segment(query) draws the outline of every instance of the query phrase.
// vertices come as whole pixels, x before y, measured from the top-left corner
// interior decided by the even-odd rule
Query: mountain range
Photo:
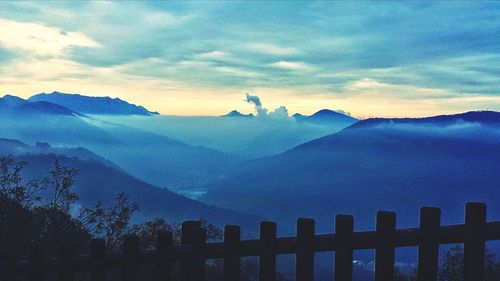
[[[329,229],[334,214],[346,213],[355,215],[358,227],[373,228],[375,211],[383,209],[397,211],[400,216],[399,225],[415,225],[418,221],[418,209],[425,205],[438,206],[443,208],[444,221],[456,222],[462,215],[464,202],[477,200],[489,203],[491,215],[500,216],[498,189],[500,180],[500,113],[487,111],[413,119],[371,119],[363,120],[338,132],[303,144],[280,154],[247,162],[230,171],[227,177],[206,187],[209,191],[201,200],[227,208],[272,217],[291,228],[296,217],[303,216],[317,218],[319,228]]]
[[[31,101],[25,100],[16,96],[10,95],[6,95],[0,99],[0,115],[10,114],[29,115],[47,114],[52,115],[65,115],[69,116],[74,115],[80,114],[65,107],[55,103],[44,101]]]
[[[37,95],[27,100],[8,95],[0,99],[0,154],[9,154],[29,158],[30,162],[47,165],[51,154],[62,155],[66,162],[103,177],[107,176],[93,168],[119,176],[122,180],[113,179],[105,184],[111,188],[105,192],[87,186],[79,192],[93,191],[82,197],[87,202],[98,196],[110,196],[116,189],[130,192],[144,204],[154,206],[150,214],[162,209],[160,200],[176,200],[191,207],[185,197],[169,197],[172,191],[185,193],[201,191],[201,200],[207,204],[277,220],[292,232],[296,216],[316,217],[319,229],[329,230],[333,214],[342,213],[356,215],[358,228],[372,228],[376,210],[385,209],[398,211],[400,225],[415,225],[421,205],[443,206],[444,221],[456,222],[462,215],[464,201],[478,200],[489,203],[492,215],[500,215],[500,200],[496,200],[500,178],[500,113],[491,111],[478,111],[421,118],[374,118],[359,120],[339,112],[328,110],[321,110],[309,116],[296,114],[285,120],[250,118],[236,111],[224,116],[237,118],[203,117],[178,117],[160,116],[125,102],[113,109],[96,106],[99,110],[86,110],[69,102],[63,105],[66,94],[57,93]],[[89,104],[105,102],[109,99],[68,95],[73,102],[84,100]],[[147,196],[141,197],[135,190],[146,190]],[[192,208],[209,212],[202,204]],[[121,188],[110,182],[120,182]],[[39,143],[33,147],[25,143]],[[164,194],[158,187],[166,188]]]
[[[31,96],[27,101],[38,102],[48,102],[62,106],[74,111],[82,114],[111,115],[156,115],[160,113],[156,112],[152,112],[141,106],[131,104],[118,98],[102,97],[93,97],[76,94],[69,94],[55,91],[51,93],[42,93]]]
[[[199,185],[219,176],[230,165],[234,165],[239,158],[200,146],[192,146],[168,137],[143,130],[109,122],[103,119],[85,115],[81,112],[76,112],[55,103],[44,101],[25,100],[14,96],[8,95],[0,99],[0,116],[2,120],[0,124],[0,137],[19,140],[28,143],[46,142],[55,146],[78,147],[84,147],[91,150],[115,163],[132,175],[157,186],[175,189],[181,189],[185,187],[194,189]],[[118,112],[120,107],[107,112]],[[125,116],[123,112],[115,116]],[[95,98],[97,104],[101,99]],[[56,97],[63,95],[58,93]]]
[[[61,164],[78,170],[73,191],[77,193],[79,197],[78,204],[89,207],[101,200],[105,205],[111,205],[118,193],[127,193],[131,202],[139,203],[140,209],[135,219],[140,221],[157,217],[163,218],[170,222],[203,218],[215,224],[237,223],[247,226],[257,224],[257,217],[245,215],[211,206],[181,196],[169,190],[156,187],[129,175],[115,164],[84,148],[51,147],[48,143],[38,143],[35,147],[16,140],[6,139],[0,139],[0,156],[9,156],[19,161],[23,161],[27,163],[23,171],[23,179],[39,179],[47,176],[53,165],[53,161],[57,159]]]

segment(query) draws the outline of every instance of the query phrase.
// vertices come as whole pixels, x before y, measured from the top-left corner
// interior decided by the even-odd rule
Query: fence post
[[[377,243],[375,257],[375,281],[394,281],[394,270],[395,254],[394,241],[396,218],[396,214],[392,212],[379,211],[377,214],[376,235]]]
[[[42,246],[40,245],[34,245],[31,250],[29,256],[29,273],[28,271],[29,280],[35,281],[39,281],[44,279],[44,250]]]
[[[297,243],[296,266],[296,281],[312,281],[314,274],[313,270],[314,266],[314,256],[313,241],[315,233],[315,221],[312,219],[302,218],[297,219]]]
[[[192,257],[193,268],[192,275],[190,281],[205,281],[205,259],[204,252],[206,241],[206,230],[200,227],[196,227],[191,230],[192,232],[193,241],[192,246],[193,246]]]
[[[335,281],[352,281],[353,271],[353,240],[354,236],[353,234],[354,226],[353,217],[349,215],[337,215],[336,218],[335,244],[336,248],[335,255]]]
[[[472,281],[483,280],[484,274],[484,264],[485,246],[484,235],[483,237],[486,221],[486,205],[482,203],[466,203],[465,224],[464,251],[464,260],[463,281]]]
[[[91,281],[106,281],[105,254],[106,256],[105,241],[102,239],[92,239],[91,242]]]
[[[181,245],[188,251],[184,253],[181,262],[181,271],[180,273],[181,281],[191,281],[194,275],[194,271],[199,270],[195,264],[194,256],[197,250],[195,245],[197,229],[201,229],[201,221],[187,221],[182,223],[181,230]]]
[[[138,266],[137,264],[139,256],[139,240],[137,236],[134,235],[124,236],[123,245],[123,257],[124,259],[122,267],[122,280],[127,281],[135,281],[139,280],[138,277]]]
[[[259,269],[259,281],[275,281],[276,277],[276,260],[275,247],[277,230],[276,228],[276,224],[272,222],[267,222],[265,221],[260,223],[260,246]]]
[[[420,211],[420,243],[418,251],[418,264],[417,281],[437,281],[439,249],[439,239],[440,221],[441,211],[439,208],[423,207]]]
[[[240,235],[240,230],[239,226],[231,225],[226,225],[224,231],[224,281],[239,281],[240,261],[239,251]]]
[[[74,279],[73,266],[73,249],[70,244],[66,243],[65,243],[63,244],[62,244],[59,251],[58,278],[59,281],[71,281]]]
[[[172,256],[173,246],[173,237],[171,232],[167,231],[166,232],[162,232],[158,234],[157,239],[157,255],[156,266],[157,280],[168,281],[172,280],[172,266],[173,260]]]

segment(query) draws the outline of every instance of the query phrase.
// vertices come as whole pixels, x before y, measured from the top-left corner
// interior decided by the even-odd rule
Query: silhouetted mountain
[[[314,123],[325,124],[333,122],[356,123],[357,119],[348,115],[336,111],[325,109],[323,109],[309,116],[307,116],[294,114],[293,116],[297,121]]]
[[[420,118],[371,118],[356,123],[352,125],[352,128],[356,128],[373,126],[391,124],[428,124],[446,126],[454,124],[467,123],[493,124],[498,125],[500,124],[500,112],[490,111],[472,111],[464,113],[449,115],[442,115]]]
[[[308,116],[298,113],[296,113],[291,116],[298,121],[303,119],[304,118]]]
[[[118,169],[121,169],[113,163],[106,159],[85,148],[81,147],[74,148],[62,147],[52,147],[49,143],[43,142],[38,142],[34,145],[29,145],[18,140],[2,138],[0,138],[0,155],[5,156],[11,156],[15,157],[30,154],[57,155],[64,155],[70,158],[77,158],[81,160],[87,160],[98,161],[105,165]]]
[[[232,111],[224,115],[219,116],[222,117],[236,117],[251,118],[255,116],[251,113],[247,114],[243,114],[236,110],[232,110]]]
[[[146,131],[106,122],[94,121],[93,125],[107,132],[120,142],[116,145],[110,146],[106,144],[102,145],[96,144],[88,147],[99,154],[105,156],[125,169],[128,173],[154,185],[175,190],[187,188],[195,189],[213,179],[221,177],[229,167],[235,165],[239,162],[239,158],[208,148],[196,146],[191,146],[171,138]]]
[[[86,114],[99,114],[122,115],[148,115],[157,114],[159,113],[149,111],[143,107],[129,103],[118,98],[102,97],[94,97],[77,94],[71,94],[56,92],[56,91],[49,94],[43,93],[32,96],[27,100],[34,101],[44,101],[54,103],[68,108],[74,111]]]
[[[15,96],[10,95],[6,95],[0,99],[0,114],[33,115],[45,114],[46,115],[65,115],[69,116],[74,115],[79,115],[78,113],[71,110],[63,106],[49,102],[43,101],[35,101],[31,102]]]
[[[87,150],[82,154],[82,148],[51,148],[44,153],[36,153],[39,148],[25,144],[19,141],[13,140],[0,139],[0,157],[9,155],[18,160],[26,161],[27,165],[23,171],[23,177],[27,179],[45,177],[50,170],[55,159],[59,160],[61,164],[78,170],[74,190],[81,199],[77,202],[84,206],[92,206],[99,200],[106,204],[112,204],[117,194],[121,192],[128,194],[131,201],[140,204],[139,220],[150,219],[157,217],[165,218],[168,222],[203,218],[209,221],[220,225],[228,223],[237,223],[245,225],[257,224],[257,218],[244,215],[231,211],[208,206],[202,203],[183,197],[168,190],[155,187],[129,175],[108,161],[102,162],[103,158]],[[8,153],[16,150],[15,154]]]
[[[222,176],[228,167],[238,162],[237,158],[208,148],[191,146],[171,138],[153,133],[79,115],[53,115],[45,114],[41,115],[23,114],[10,112],[2,115],[0,125],[0,137],[20,140],[26,143],[46,142],[57,146],[86,147],[117,164],[130,174],[154,185],[174,189],[188,188],[195,189],[213,179]]]
[[[299,216],[317,217],[319,229],[328,229],[335,214],[346,213],[355,215],[358,227],[373,227],[375,211],[385,209],[397,211],[401,225],[415,225],[418,221],[418,211],[421,206],[427,205],[443,207],[444,222],[462,221],[463,205],[465,201],[485,201],[490,207],[489,214],[500,217],[500,199],[497,194],[500,181],[500,125],[497,112],[476,112],[443,117],[434,117],[426,120],[439,120],[438,124],[422,123],[420,119],[406,119],[405,123],[391,122],[382,123],[366,120],[337,133],[308,142],[282,154],[248,162],[235,169],[224,179],[211,185],[203,200],[225,207],[275,218],[292,228],[292,220]],[[445,127],[442,120],[448,122]]]

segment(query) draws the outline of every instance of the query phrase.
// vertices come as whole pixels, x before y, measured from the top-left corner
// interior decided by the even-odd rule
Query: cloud
[[[263,116],[267,115],[268,110],[262,106],[262,104],[259,97],[257,96],[251,95],[247,93],[245,94],[246,96],[245,101],[251,104],[253,104],[257,114],[257,116]]]
[[[278,108],[280,100],[287,100],[288,109],[312,113],[326,101],[335,108],[340,107],[357,115],[413,110],[426,109],[428,104],[439,104],[443,111],[453,108],[468,108],[473,105],[456,105],[469,99],[496,100],[491,105],[500,110],[496,99],[500,94],[500,31],[499,4],[491,2],[485,3],[459,2],[448,3],[386,2],[378,4],[351,2],[324,3],[320,2],[266,3],[265,8],[253,2],[218,3],[188,2],[5,2],[0,2],[0,58],[4,81],[17,77],[15,85],[30,84],[32,88],[62,79],[71,85],[107,84],[112,92],[124,93],[124,77],[144,87],[151,81],[164,81],[168,85],[175,84],[174,88],[190,89],[193,93],[177,92],[167,86],[157,90],[156,97],[177,101],[203,93],[231,95],[235,104],[242,99],[238,93],[249,91],[263,95],[257,89],[268,89],[265,93],[268,103]],[[106,79],[90,74],[95,69],[107,73]],[[280,91],[294,94],[273,97],[267,93]],[[34,66],[43,66],[47,74],[38,73]],[[453,99],[453,106],[444,104],[443,99]],[[12,26],[16,31],[7,33],[4,26]],[[207,97],[207,104],[214,102]],[[339,100],[345,103],[337,106]]]
[[[279,119],[284,119],[289,118],[289,116],[287,108],[285,106],[281,106],[270,112],[269,111],[268,115],[270,118]]]
[[[102,46],[81,32],[71,32],[58,28],[35,23],[14,21],[6,19],[0,18],[0,44],[9,49],[21,49],[29,51],[36,56],[61,56],[68,47],[77,47],[98,48]]]
[[[296,48],[279,46],[275,44],[269,43],[252,43],[245,46],[245,49],[250,50],[248,51],[256,52],[264,54],[277,55],[295,55],[300,53]]]
[[[228,53],[221,51],[217,51],[218,50],[214,51],[197,54],[193,57],[200,59],[219,59],[224,58],[228,56]]]
[[[253,104],[257,114],[256,116],[262,118],[283,119],[288,119],[289,117],[287,108],[285,106],[281,106],[271,111],[270,112],[267,108],[263,107],[262,103],[259,97],[254,95],[250,95],[249,93],[244,94],[246,95],[245,101],[251,104]]]
[[[271,66],[277,68],[288,70],[309,70],[312,68],[306,64],[302,62],[282,61],[277,61],[279,62],[272,63]]]

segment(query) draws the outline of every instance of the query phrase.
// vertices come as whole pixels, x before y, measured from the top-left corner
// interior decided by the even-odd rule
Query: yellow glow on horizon
[[[221,115],[233,110],[237,110],[243,113],[255,112],[253,106],[244,101],[244,95],[246,91],[239,89],[218,90],[210,89],[195,89],[184,87],[158,90],[158,81],[150,81],[149,87],[133,83],[120,86],[103,83],[90,83],[80,80],[67,79],[55,83],[51,81],[42,81],[34,83],[0,84],[1,95],[9,93],[26,99],[35,93],[56,91],[94,96],[103,96],[118,97],[131,103],[144,106],[151,111],[157,111],[164,115],[197,116],[208,116]],[[321,109],[343,110],[358,118],[381,117],[419,117],[455,113],[472,110],[500,110],[500,97],[492,97],[472,96],[441,99],[432,99],[408,100],[383,97],[372,95],[362,95],[345,98],[339,98],[332,94],[313,93],[309,94],[298,93],[290,90],[259,88],[248,92],[260,97],[264,107],[273,110],[282,105],[286,106],[290,115],[298,112],[304,114],[311,114]]]

